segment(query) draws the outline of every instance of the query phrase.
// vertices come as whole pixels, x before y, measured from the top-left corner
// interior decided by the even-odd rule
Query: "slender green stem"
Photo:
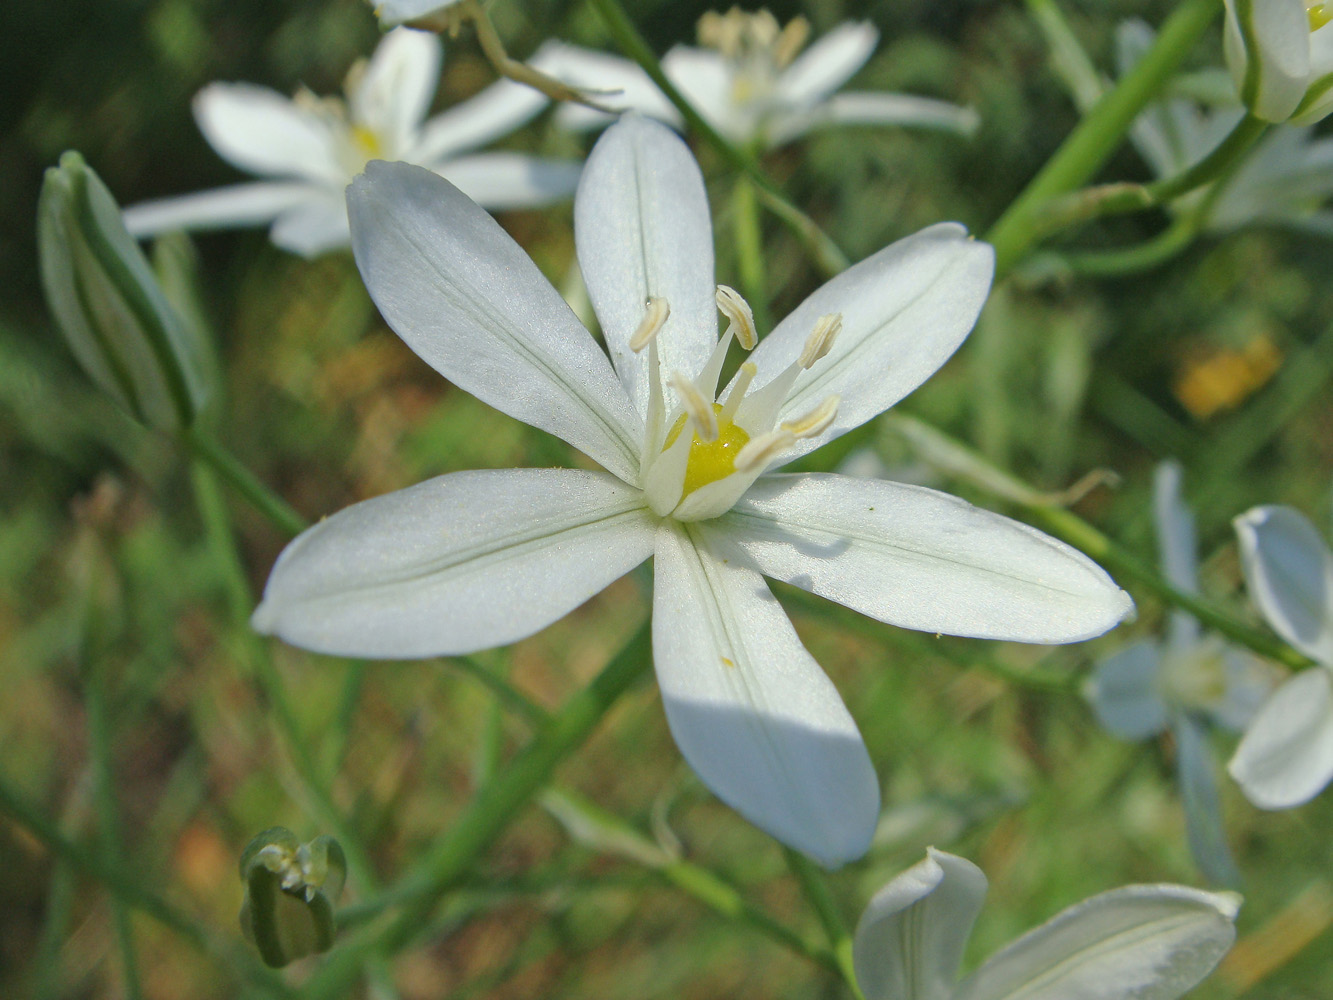
[[[197,428],[193,428],[182,435],[181,440],[193,456],[205,462],[244,498],[279,529],[290,536],[298,534],[308,526],[307,520],[266,486],[232,455],[207,431]]]
[[[592,5],[602,17],[615,41],[628,56],[640,65],[666,97],[680,112],[691,131],[699,135],[735,167],[754,182],[764,203],[787,225],[804,245],[825,277],[831,277],[850,266],[847,257],[810,217],[786,199],[764,172],[754,157],[727,140],[698,113],[666,76],[650,46],[639,31],[619,0],[591,0]]]
[[[570,698],[549,720],[527,746],[507,764],[494,781],[481,790],[415,870],[389,892],[404,904],[401,912],[378,934],[373,926],[332,953],[326,963],[306,985],[303,996],[309,1000],[342,996],[369,956],[392,953],[408,945],[429,922],[429,917],[441,897],[452,888],[547,782],[559,763],[581,745],[614,702],[646,672],[650,661],[649,628],[647,622],[588,686]]]
[[[858,1000],[865,1000],[856,981],[853,960],[853,939],[830,893],[823,873],[805,856],[790,848],[783,848],[790,869],[800,885],[807,899],[815,910],[829,940],[838,971]]]
[[[748,176],[740,176],[736,182],[731,203],[734,241],[738,269],[743,293],[753,312],[758,330],[766,334],[772,328],[764,260],[762,235],[755,186]]]
[[[1181,0],[1163,25],[1154,45],[1120,82],[1096,104],[990,230],[985,238],[996,247],[997,273],[1005,275],[1039,237],[1035,223],[1045,203],[1087,183],[1119,145],[1137,114],[1162,91],[1163,87],[1216,16],[1221,4],[1220,0]]]
[[[1191,213],[1175,219],[1169,227],[1153,238],[1137,245],[1104,250],[1074,251],[1058,254],[1058,261],[1074,273],[1086,277],[1117,277],[1137,274],[1161,265],[1182,253],[1197,237],[1200,227],[1197,213]]]
[[[526,696],[493,670],[485,666],[469,655],[451,658],[448,662],[475,679],[489,689],[498,699],[530,723],[541,725],[549,719],[549,713]]]

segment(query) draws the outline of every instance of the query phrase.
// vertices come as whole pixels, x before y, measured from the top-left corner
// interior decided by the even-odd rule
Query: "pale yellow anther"
[[[786,24],[774,45],[774,63],[780,69],[788,66],[805,45],[810,33],[810,24],[804,17],[798,16]]]
[[[824,315],[818,319],[802,350],[798,363],[803,369],[809,369],[819,360],[827,355],[842,327],[842,313]]]
[[[1306,2],[1308,19],[1311,32],[1316,31],[1333,21],[1333,4],[1318,2]]]
[[[753,350],[757,344],[758,338],[752,310],[743,297],[734,289],[728,286],[719,284],[716,289],[715,297],[718,309],[729,321],[728,333],[733,333],[741,347],[746,350]]]
[[[735,457],[734,466],[737,471],[743,472],[768,463],[795,444],[796,438],[791,432],[784,429],[778,429],[751,439]]]
[[[808,439],[819,435],[831,425],[836,417],[841,397],[834,394],[829,396],[813,410],[799,418],[781,423],[779,427],[799,439]]]
[[[710,399],[703,394],[691,379],[679,372],[672,372],[667,381],[676,393],[682,406],[695,428],[695,434],[702,441],[706,443],[717,440],[719,432],[717,416]]]
[[[654,340],[665,324],[670,314],[669,304],[664,297],[651,297],[647,304],[644,318],[630,339],[629,344],[631,350],[637,354]]]
[[[757,373],[757,367],[753,362],[747,361],[741,365],[735,380],[719,414],[719,421],[724,423],[731,422],[740,403]]]

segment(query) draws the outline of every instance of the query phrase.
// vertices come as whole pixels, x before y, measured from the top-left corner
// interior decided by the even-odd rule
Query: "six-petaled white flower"
[[[437,116],[426,119],[439,77],[442,54],[438,37],[402,27],[387,34],[369,61],[356,64],[347,76],[345,101],[301,92],[292,100],[268,88],[247,84],[212,83],[196,96],[193,110],[202,133],[220,155],[242,170],[271,179],[139,204],[125,211],[126,226],[138,237],[167,230],[239,227],[272,223],[270,238],[281,248],[309,257],[347,244],[349,240],[344,188],[371,158],[417,163],[445,176],[486,208],[503,209],[542,205],[573,193],[581,164],[506,152],[467,153],[527,123],[548,101],[529,87],[504,80]]]
[[[930,848],[924,860],[892,880],[871,900],[855,931],[853,959],[857,983],[868,1000],[1176,1000],[1209,974],[1233,944],[1240,898],[1233,893],[1211,893],[1171,884],[1133,885],[1102,893],[1070,907],[995,953],[963,981],[956,980],[964,949],[988,888],[983,872],[964,858]]]
[[[1242,102],[1255,116],[1268,121],[1313,124],[1333,111],[1333,4],[1308,0],[1225,0],[1224,54]]]
[[[519,247],[476,205],[439,177],[410,165],[371,163],[348,194],[355,257],[383,316],[413,350],[456,385],[508,414],[562,438],[608,470],[514,469],[455,473],[355,505],[305,532],[280,556],[253,619],[257,628],[314,651],[401,659],[467,652],[520,640],[561,617],[650,556],[654,558],[653,654],[669,726],[685,757],[712,790],[762,829],[832,867],[864,853],[878,818],[878,782],[855,723],[763,580],[770,575],[890,623],[927,631],[1044,643],[1074,641],[1102,633],[1128,613],[1130,600],[1089,558],[1033,529],[932,490],[834,475],[769,473],[892,406],[945,362],[971,330],[992,281],[993,251],[954,224],[939,224],[886,248],[819,288],[759,344],[748,307],[733,290],[714,285],[711,220],[700,172],[683,141],[654,121],[631,116],[605,132],[589,159],[575,202],[577,256],[609,350],[609,359]],[[755,349],[720,394],[719,375],[732,342]],[[730,322],[718,339],[718,309]]]
[[[1247,511],[1235,520],[1245,577],[1251,598],[1279,636],[1320,664],[1288,678],[1261,707],[1229,763],[1229,771],[1255,806],[1268,809],[1286,809],[1315,797],[1333,778],[1333,556],[1310,522],[1296,510],[1282,506],[1263,506]]]
[[[1100,722],[1112,732],[1128,740],[1143,740],[1169,730],[1175,739],[1177,768],[1191,850],[1202,871],[1216,883],[1233,883],[1239,879],[1226,844],[1208,737],[1208,722],[1239,733],[1248,724],[1271,689],[1273,679],[1269,668],[1247,651],[1229,645],[1215,635],[1202,635],[1197,620],[1186,612],[1174,609],[1169,616],[1165,643],[1143,639],[1102,660],[1085,690]],[[1154,478],[1154,513],[1163,572],[1168,581],[1185,593],[1197,592],[1196,548],[1193,518],[1180,497],[1181,470],[1176,462],[1160,464]]]
[[[810,29],[802,17],[782,27],[766,9],[752,14],[734,8],[725,15],[709,12],[699,22],[699,39],[706,48],[675,46],[661,60],[662,70],[698,112],[726,138],[744,145],[775,148],[814,129],[839,124],[907,125],[971,133],[978,123],[974,111],[942,101],[912,95],[866,92],[834,93],[870,58],[879,34],[869,22],[840,23],[802,53]],[[599,100],[612,107],[632,109],[677,126],[679,113],[637,64],[619,57],[550,41],[531,62],[541,70],[574,85],[605,93]],[[562,105],[556,120],[573,129],[592,128],[614,119],[584,106]]]

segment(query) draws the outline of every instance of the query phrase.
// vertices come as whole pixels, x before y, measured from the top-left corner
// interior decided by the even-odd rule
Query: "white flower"
[[[998,951],[962,982],[956,981],[967,940],[985,897],[988,882],[979,868],[961,857],[928,848],[927,858],[888,883],[870,902],[855,931],[853,958],[856,979],[867,1000],[1077,1000],[1176,1000],[1210,973],[1233,944],[1240,898],[1233,893],[1211,893],[1171,884],[1128,886],[1100,894],[1072,906]]]
[[[440,12],[449,7],[458,5],[463,0],[370,0],[375,13],[381,24],[385,26],[395,26],[419,20]]]
[[[1267,667],[1248,652],[1227,644],[1216,635],[1201,636],[1197,620],[1182,610],[1171,611],[1165,643],[1143,639],[1103,660],[1085,690],[1099,721],[1112,732],[1128,740],[1144,740],[1170,729],[1176,743],[1176,761],[1191,850],[1201,870],[1214,882],[1227,883],[1238,880],[1225,840],[1207,733],[1208,722],[1238,733],[1249,723],[1272,688],[1272,676]],[[1177,588],[1190,594],[1197,592],[1194,520],[1180,498],[1181,469],[1176,462],[1159,464],[1154,479],[1154,514],[1164,576]]]
[[[217,228],[272,224],[270,236],[278,247],[309,257],[349,243],[344,188],[370,159],[403,160],[424,166],[448,178],[486,208],[503,209],[539,205],[571,194],[577,183],[580,164],[511,153],[464,154],[519,127],[545,107],[546,98],[532,89],[504,80],[445,112],[425,120],[440,75],[441,49],[436,35],[404,28],[387,33],[368,63],[359,63],[347,74],[346,99],[320,98],[302,90],[293,100],[256,85],[214,83],[195,96],[194,112],[203,135],[220,155],[242,170],[271,179],[130,206],[124,214],[129,231],[140,237],[175,228]]]
[[[1235,519],[1246,581],[1252,599],[1277,634],[1320,665],[1294,674],[1261,707],[1233,756],[1228,768],[1249,799],[1262,809],[1284,809],[1299,805],[1317,795],[1333,777],[1333,556],[1308,520],[1294,509],[1282,506],[1256,507]]]
[[[1242,102],[1255,116],[1268,121],[1313,124],[1333,111],[1333,4],[1298,0],[1225,0],[1224,54]]]
[[[1036,642],[1069,642],[1101,633],[1127,614],[1131,600],[1087,557],[1031,528],[930,490],[834,475],[765,473],[875,416],[911,391],[951,355],[971,328],[990,288],[994,252],[954,224],[937,225],[884,249],[818,289],[767,337],[714,403],[720,367],[732,341],[756,346],[750,310],[734,291],[714,285],[712,227],[701,175],[685,144],[662,125],[631,115],[605,132],[590,157],[574,204],[578,257],[610,354],[609,360],[520,248],[478,207],[436,175],[402,164],[372,164],[348,191],[354,251],[364,279],[384,317],[414,351],[456,385],[508,414],[565,439],[608,470],[514,469],[454,473],[353,506],[300,535],[278,560],[253,621],[257,628],[314,651],[400,659],[462,653],[516,641],[562,617],[648,557],[654,557],[653,650],[668,723],[685,757],[712,791],[770,834],[832,867],[865,852],[878,815],[878,782],[854,721],[762,579],[767,574],[888,622],[929,631]],[[717,309],[730,321],[718,340]]]
[[[868,22],[846,22],[834,28],[801,54],[810,26],[800,17],[782,27],[766,9],[751,14],[734,8],[725,15],[710,12],[699,21],[699,41],[708,48],[675,46],[661,60],[662,70],[702,116],[725,137],[740,144],[775,148],[819,127],[842,124],[909,125],[971,133],[977,126],[976,112],[942,101],[908,95],[881,93],[834,93],[866,62],[878,41],[878,31]],[[598,99],[610,106],[635,110],[676,126],[680,115],[636,62],[551,41],[532,59],[532,65],[570,84],[606,95]],[[586,107],[563,105],[557,113],[557,120],[573,129],[599,127],[613,119]]]
[[[1315,139],[1312,128],[1283,125],[1271,129],[1248,153],[1238,168],[1220,182],[1221,191],[1201,190],[1171,202],[1172,211],[1195,211],[1201,199],[1209,199],[1204,229],[1222,234],[1255,224],[1272,224],[1328,236],[1333,235],[1333,212],[1320,207],[1333,191],[1333,139]],[[1205,109],[1188,96],[1172,96],[1149,106],[1134,122],[1129,136],[1158,178],[1174,177],[1193,166],[1214,150],[1236,126],[1245,114],[1232,97],[1221,105]],[[1155,34],[1145,23],[1136,20],[1123,23],[1117,32],[1118,68],[1122,78],[1150,47]],[[1193,81],[1211,83],[1211,77],[1195,74]]]

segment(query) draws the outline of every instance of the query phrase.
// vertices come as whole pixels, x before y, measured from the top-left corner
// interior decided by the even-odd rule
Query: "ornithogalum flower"
[[[1313,798],[1333,779],[1333,557],[1312,524],[1296,510],[1282,505],[1253,508],[1235,519],[1244,572],[1251,599],[1279,635],[1319,664],[1316,668],[1300,671],[1282,684],[1262,706],[1246,732],[1229,765],[1230,772],[1252,803],[1264,809],[1287,809]]]
[[[395,26],[415,21],[435,15],[450,7],[459,5],[464,0],[369,0],[381,24],[385,26]]]
[[[278,560],[253,621],[257,628],[312,650],[395,659],[461,653],[519,640],[555,621],[644,560],[654,556],[653,651],[669,726],[684,755],[711,789],[762,829],[831,866],[861,855],[869,844],[878,812],[878,784],[856,724],[762,579],[767,574],[886,621],[929,631],[1040,642],[1072,641],[1099,634],[1124,616],[1132,604],[1099,567],[1078,552],[1027,527],[930,490],[833,475],[775,475],[772,470],[884,411],[941,366],[969,332],[990,288],[994,252],[953,223],[934,226],[886,248],[821,287],[768,335],[719,394],[719,375],[730,345],[757,348],[751,310],[734,291],[714,284],[712,228],[701,175],[684,142],[656,122],[631,116],[606,131],[588,161],[575,203],[577,255],[609,350],[609,359],[519,247],[477,206],[439,177],[409,165],[372,163],[348,191],[354,255],[384,317],[414,351],[456,385],[508,414],[562,438],[608,470],[528,469],[459,472],[350,507],[299,536]],[[730,322],[718,339],[717,310]]]
[[[1214,233],[1230,232],[1250,225],[1274,225],[1333,237],[1333,212],[1322,206],[1333,192],[1333,140],[1315,138],[1312,128],[1281,124],[1271,129],[1250,151],[1238,167],[1212,187],[1191,194],[1170,203],[1172,211],[1205,212],[1201,228]],[[1174,177],[1193,166],[1216,148],[1237,125],[1245,113],[1232,96],[1209,107],[1188,96],[1176,94],[1150,105],[1135,121],[1129,134],[1134,144],[1158,178]],[[1150,47],[1155,35],[1145,23],[1136,20],[1123,23],[1117,31],[1118,67],[1122,77]],[[1213,76],[1200,73],[1191,78],[1196,83],[1211,84]]]
[[[272,223],[269,236],[278,247],[309,257],[349,243],[344,188],[370,159],[404,160],[441,173],[486,208],[503,209],[540,205],[570,195],[576,186],[581,164],[506,152],[468,153],[529,121],[548,101],[540,92],[504,80],[437,116],[425,119],[440,75],[440,39],[432,34],[400,27],[386,35],[369,61],[356,64],[348,74],[345,99],[317,97],[303,90],[292,100],[268,88],[247,84],[212,83],[195,97],[194,113],[202,133],[219,154],[239,169],[271,179],[134,205],[125,211],[126,225],[139,237],[167,230],[242,227]]]
[[[1217,788],[1208,743],[1209,724],[1239,733],[1249,723],[1273,685],[1268,667],[1247,652],[1225,643],[1218,636],[1201,634],[1197,620],[1182,610],[1170,612],[1165,643],[1143,639],[1102,660],[1085,691],[1101,723],[1112,732],[1128,740],[1142,740],[1170,730],[1176,743],[1176,760],[1191,850],[1201,870],[1216,883],[1233,883],[1239,879],[1225,842]],[[1192,516],[1180,497],[1180,465],[1168,461],[1157,468],[1154,481],[1154,512],[1163,573],[1175,587],[1190,594],[1197,592],[1195,535]]]
[[[1209,974],[1233,944],[1240,898],[1233,893],[1211,893],[1171,884],[1131,885],[1097,895],[1070,907],[995,953],[960,983],[957,978],[964,949],[988,887],[982,870],[960,857],[930,848],[925,859],[888,883],[869,903],[855,932],[853,956],[856,979],[867,1000],[1089,1000],[1176,1000]]]
[[[1333,111],[1333,4],[1303,0],[1225,0],[1224,54],[1242,103],[1257,117],[1272,122],[1290,121],[1300,125],[1315,123]]]
[[[974,111],[942,101],[910,95],[867,92],[835,93],[871,56],[879,34],[869,22],[844,22],[802,52],[809,33],[809,23],[799,17],[782,27],[766,9],[752,14],[734,8],[725,15],[709,12],[698,22],[701,47],[675,46],[661,60],[662,70],[702,116],[726,138],[746,146],[773,147],[785,144],[816,128],[842,124],[908,125],[970,133],[978,125]],[[680,120],[678,112],[636,62],[551,41],[532,61],[538,68],[573,85],[605,93],[601,100],[611,107],[632,109],[677,126]],[[591,128],[614,120],[584,106],[563,105],[556,119],[570,128]]]

